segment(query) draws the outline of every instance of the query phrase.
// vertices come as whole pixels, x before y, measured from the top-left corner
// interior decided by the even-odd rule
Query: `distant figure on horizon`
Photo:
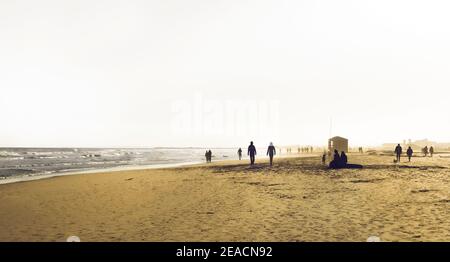
[[[250,161],[251,165],[254,165],[255,161],[255,157],[257,153],[256,150],[255,145],[254,147],[253,141],[251,141],[249,146],[248,149],[248,154],[250,157]]]
[[[205,157],[207,164],[209,161],[209,153],[207,149],[205,153]]]
[[[433,157],[434,152],[434,148],[432,145],[429,150],[431,158],[432,157]]]
[[[410,145],[407,150],[408,162],[411,162],[411,159],[413,155],[413,151]]]
[[[402,148],[399,143],[396,147],[394,152],[396,153],[396,160],[399,164],[401,156],[402,152]]]
[[[211,163],[212,159],[212,151],[210,150],[208,151],[207,152],[207,162]]]
[[[428,155],[428,146],[424,146],[426,147],[423,149],[423,152],[426,158]]]
[[[242,158],[242,150],[240,147],[238,150],[238,155],[240,161]]]
[[[275,154],[276,156],[276,151],[275,147],[274,147],[272,142],[271,141],[267,151],[267,155],[269,156],[270,160],[270,166],[274,165],[273,164],[273,158]]]
[[[324,152],[322,156],[322,164],[325,164],[326,162],[326,152]]]

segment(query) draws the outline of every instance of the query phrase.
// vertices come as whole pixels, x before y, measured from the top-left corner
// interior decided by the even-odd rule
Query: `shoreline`
[[[129,171],[138,170],[174,168],[195,165],[203,163],[197,160],[196,162],[188,162],[165,164],[144,165],[140,166],[121,166],[105,168],[100,168],[81,170],[75,171],[57,172],[49,174],[41,174],[31,175],[23,177],[5,178],[0,180],[0,185],[33,181],[47,179],[57,177],[61,177],[78,175],[103,173],[114,172]]]
[[[42,174],[30,175],[7,178],[0,179],[0,186],[3,185],[17,183],[27,182],[46,179],[57,177],[61,177],[79,175],[89,174],[106,173],[112,172],[133,171],[159,169],[186,167],[198,165],[207,164],[205,161],[192,161],[188,162],[172,163],[163,164],[141,165],[120,166],[105,168],[101,168],[87,169],[75,171],[57,172],[49,174]],[[299,155],[294,154],[290,155],[284,155],[277,157],[280,159],[295,157],[309,157],[314,156],[314,154],[304,155]],[[216,160],[211,163],[215,164],[224,162],[227,163],[227,162],[240,161],[237,159],[222,159],[220,160]],[[257,159],[265,160],[269,158],[265,156]],[[246,161],[247,159],[243,157],[242,161]]]

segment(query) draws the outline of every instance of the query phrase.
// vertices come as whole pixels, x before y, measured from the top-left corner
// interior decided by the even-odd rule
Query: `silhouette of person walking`
[[[251,166],[252,165],[254,165],[255,161],[255,157],[257,153],[256,150],[255,145],[254,147],[253,141],[251,141],[249,146],[248,149],[248,154],[250,157]]]
[[[408,161],[411,162],[411,159],[413,155],[413,151],[410,145],[407,150]]]
[[[238,155],[240,161],[242,158],[242,150],[240,147],[238,150]]]
[[[205,153],[205,157],[207,164],[209,161],[209,152],[207,149]]]
[[[396,161],[399,162],[400,162],[400,160],[402,152],[402,146],[401,148],[400,144],[398,144],[395,149],[396,157]]]
[[[210,149],[208,153],[208,157],[210,164],[212,161],[212,152]]]
[[[425,148],[424,147],[423,151],[426,158],[428,154],[428,148],[426,145]]]
[[[434,152],[434,148],[432,145],[429,150],[430,156],[433,157]]]
[[[273,158],[275,154],[276,156],[276,151],[275,146],[274,148],[272,141],[269,146],[267,151],[267,155],[269,155],[270,161],[270,166],[274,165],[273,164]]]

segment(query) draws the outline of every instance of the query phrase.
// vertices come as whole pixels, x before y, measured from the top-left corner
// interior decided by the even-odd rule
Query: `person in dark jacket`
[[[334,150],[333,160],[330,162],[329,167],[335,169],[340,168],[341,166],[341,161],[339,153],[337,150]]]
[[[333,161],[330,162],[329,167],[329,168],[334,169],[339,169],[343,168],[348,169],[359,169],[363,168],[363,166],[358,164],[350,164],[349,165],[347,156],[344,151],[342,151],[340,156],[339,154],[340,153],[336,150],[334,150],[334,156]]]
[[[400,160],[402,152],[402,146],[401,148],[400,144],[398,144],[395,149],[394,151],[396,154],[396,161],[399,162],[400,162]]]
[[[408,161],[411,162],[411,159],[413,155],[413,151],[410,145],[407,150]]]
[[[340,159],[341,161],[341,166],[343,167],[347,166],[348,160],[347,156],[343,150],[341,153]]]
[[[434,148],[432,145],[429,150],[430,156],[433,157],[434,152]]]
[[[268,157],[269,155],[270,161],[270,166],[274,165],[273,164],[273,158],[275,154],[276,156],[276,151],[275,146],[274,148],[272,141],[269,146],[267,152]]]
[[[255,157],[257,153],[256,150],[255,145],[254,147],[253,141],[251,141],[249,146],[248,149],[248,154],[250,157],[250,164],[253,165],[254,165],[255,161]]]
[[[429,153],[428,148],[428,146],[424,146],[426,147],[423,149],[424,156],[427,157],[428,155],[428,151]]]

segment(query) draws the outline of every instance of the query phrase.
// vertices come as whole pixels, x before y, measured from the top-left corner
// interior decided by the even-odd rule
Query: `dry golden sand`
[[[350,155],[350,162],[364,164],[365,168],[361,170],[328,170],[320,164],[319,157],[277,159],[275,166],[271,168],[261,160],[251,169],[246,162],[225,162],[207,165],[169,169],[115,172],[68,176],[28,182],[0,185],[0,241],[64,241],[68,236],[77,235],[84,241],[365,241],[369,236],[376,235],[384,241],[450,241],[450,158],[416,158],[412,164],[404,163],[397,167],[390,156],[366,156]]]

